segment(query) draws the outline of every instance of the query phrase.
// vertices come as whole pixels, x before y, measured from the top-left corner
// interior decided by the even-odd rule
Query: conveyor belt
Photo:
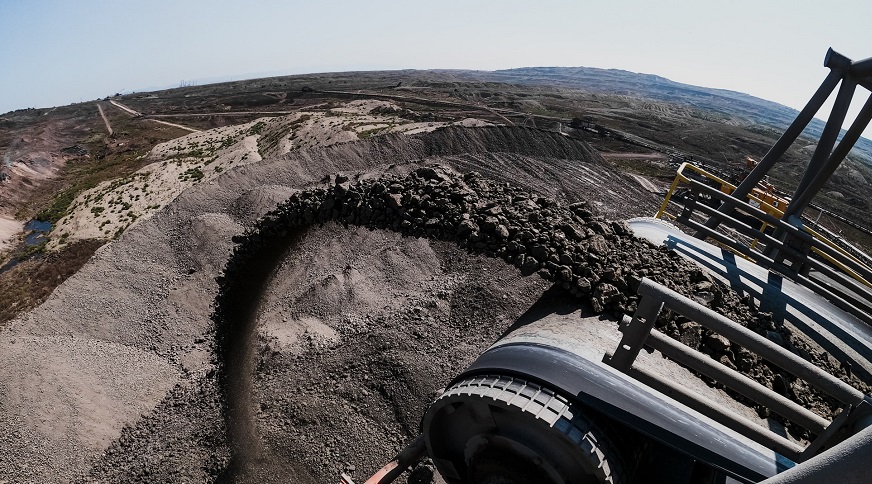
[[[772,311],[774,318],[782,320],[793,329],[804,334],[840,362],[850,364],[853,372],[867,383],[872,383],[872,328],[854,316],[832,305],[824,298],[808,289],[720,248],[684,233],[675,227],[660,220],[644,218],[630,220],[629,224],[635,235],[658,245],[665,245],[725,282],[738,292],[750,295],[763,311]]]

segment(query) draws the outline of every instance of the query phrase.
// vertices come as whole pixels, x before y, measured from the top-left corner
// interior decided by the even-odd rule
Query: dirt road
[[[192,132],[200,132],[200,130],[179,124],[160,120],[156,119],[146,118],[149,120],[158,123],[178,128]],[[127,113],[135,117],[141,117],[145,115],[126,106],[114,100],[110,100],[110,103]]]
[[[109,102],[118,108],[133,116],[142,116],[143,114],[136,111],[114,100],[110,100]]]
[[[148,120],[158,123],[178,128],[192,132],[200,132],[201,130],[182,125],[175,123],[173,123],[156,119],[149,119]]]
[[[252,115],[275,116],[279,116],[298,113],[299,111],[223,111],[219,112],[189,113],[165,114],[155,114],[149,115],[149,118],[163,118],[186,117],[226,116],[241,116]]]
[[[109,136],[113,136],[113,130],[103,110],[101,105],[97,102],[97,108],[108,132]]]

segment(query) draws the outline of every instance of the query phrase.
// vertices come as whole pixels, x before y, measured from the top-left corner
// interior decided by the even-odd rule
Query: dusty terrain
[[[13,246],[14,236],[21,232],[23,229],[24,223],[11,218],[4,218],[0,218],[0,251],[5,252],[9,251]]]
[[[433,157],[462,171],[476,169],[568,202],[580,200],[579,192],[594,191],[604,179],[614,177],[638,199],[656,199],[600,161],[587,147],[557,135],[523,129],[495,131],[491,128],[455,128],[430,135],[387,135],[368,141],[297,152],[274,160],[230,169],[215,180],[192,187],[163,209],[97,252],[92,261],[58,287],[46,303],[15,321],[2,334],[0,353],[19,355],[0,372],[9,392],[4,392],[3,417],[9,429],[2,466],[14,480],[129,479],[146,472],[183,472],[200,481],[225,468],[228,456],[215,373],[214,330],[210,316],[216,283],[233,245],[232,239],[295,189],[305,188],[336,172],[381,174],[384,170],[404,172]],[[332,336],[328,314],[367,317],[366,307],[376,307],[387,321],[413,309],[400,301],[438,294],[459,308],[449,312],[465,321],[454,337],[463,339],[464,356],[444,368],[443,380],[466,363],[494,338],[476,334],[496,335],[500,329],[492,324],[478,324],[475,308],[484,308],[489,293],[504,285],[488,278],[478,283],[469,282],[487,273],[474,267],[481,264],[517,285],[519,294],[497,291],[505,313],[497,317],[508,325],[543,286],[496,261],[461,263],[470,256],[447,244],[357,230],[348,235],[362,239],[352,245],[359,266],[372,274],[339,280],[331,290],[362,301],[361,311],[336,312],[328,298],[315,297],[297,307],[291,323],[278,332],[293,356],[295,335],[312,325],[314,334],[306,346],[349,344]],[[310,281],[287,281],[298,289],[328,287],[346,268],[334,266],[333,256],[306,259],[304,271],[327,271]],[[419,385],[425,399],[434,388],[418,380],[415,370],[386,367],[384,371],[405,375],[402,381],[384,381],[390,385]],[[606,192],[599,202],[614,212],[642,214],[624,201],[626,193]],[[81,377],[63,378],[45,355],[81,354],[63,370]],[[399,446],[401,428],[392,428],[398,440],[382,448],[385,453],[362,456],[369,467]],[[398,401],[384,417],[389,422],[399,410],[409,419],[417,418],[415,410]],[[325,478],[338,463],[324,456],[313,470]],[[47,393],[11,391],[33,385],[52,389]],[[333,239],[329,232],[315,231],[306,240]],[[417,282],[409,286],[395,284],[395,277]],[[100,421],[106,431],[84,431]],[[124,374],[137,374],[137,380],[116,381]],[[428,359],[449,363],[436,351]],[[62,410],[68,425],[55,425]],[[371,343],[382,348],[389,342],[371,338]],[[97,416],[87,402],[100,402]],[[428,282],[430,272],[445,281]],[[124,425],[131,427],[118,437],[117,432]],[[344,235],[330,245],[339,248]],[[278,320],[263,326],[274,329]],[[417,360],[418,368],[430,366]]]
[[[376,469],[416,433],[422,412],[435,393],[535,304],[546,290],[563,291],[584,314],[603,314],[611,332],[617,316],[634,309],[633,281],[647,274],[686,292],[711,291],[713,282],[685,263],[630,236],[618,221],[655,212],[669,173],[662,155],[564,128],[534,99],[521,100],[514,87],[499,93],[539,112],[539,120],[511,114],[501,102],[480,108],[494,84],[426,87],[431,104],[407,99],[422,94],[411,85],[396,86],[396,72],[361,87],[376,92],[389,84],[407,100],[352,97],[343,78],[299,78],[292,89],[278,80],[263,80],[264,94],[208,92],[190,98],[171,91],[123,98],[124,105],[146,116],[166,115],[199,133],[152,123],[103,101],[101,106],[116,135],[111,139],[93,102],[80,131],[54,139],[60,146],[94,137],[66,160],[46,157],[44,177],[30,188],[20,175],[6,182],[17,187],[5,213],[30,216],[44,210],[57,215],[45,257],[26,260],[0,276],[20,291],[25,281],[50,279],[26,305],[20,292],[2,313],[17,317],[0,328],[0,468],[0,482],[333,482],[343,470],[359,478]],[[868,391],[808,343],[747,307],[725,288],[719,288],[718,309],[750,322],[755,329],[776,331],[819,364]],[[709,336],[696,328],[664,319],[663,330],[696,346],[706,346]],[[770,386],[777,372],[738,352],[734,364]],[[830,405],[799,385],[789,391],[828,418]],[[296,88],[328,80],[335,92],[321,95]],[[495,124],[537,124],[544,129]],[[809,437],[789,428],[797,440]]]
[[[370,136],[397,132],[411,134],[426,132],[448,125],[473,126],[486,126],[491,124],[471,117],[456,123],[436,122],[422,123],[403,118],[399,107],[387,101],[362,100],[347,102],[326,112],[304,111],[289,115],[256,119],[247,123],[193,133],[155,146],[144,159],[151,163],[122,179],[109,180],[79,194],[69,207],[70,214],[59,220],[53,231],[61,236],[49,248],[80,240],[106,238],[121,233],[142,217],[147,217],[174,199],[183,191],[197,183],[207,183],[228,169],[280,156],[297,149],[322,147]]]
[[[71,203],[85,191],[131,175],[152,161],[143,157],[156,144],[188,134],[192,130],[235,126],[253,121],[303,115],[329,119],[325,124],[313,119],[308,124],[313,130],[284,127],[260,134],[262,154],[322,145],[397,131],[427,130],[446,124],[473,124],[490,123],[539,127],[580,136],[602,151],[663,155],[669,162],[676,153],[692,157],[728,174],[747,156],[761,158],[792,114],[789,109],[742,94],[683,85],[646,75],[591,69],[528,69],[492,72],[468,71],[407,71],[322,74],[251,80],[127,95],[50,109],[26,109],[0,115],[0,149],[5,153],[0,172],[0,218],[20,223],[36,217],[53,223],[70,214]],[[869,227],[867,198],[857,195],[867,191],[872,169],[868,145],[854,151],[821,195],[820,204],[863,226]],[[783,167],[772,176],[787,191],[800,174],[814,140],[803,138],[786,154]],[[648,176],[670,178],[674,170],[667,161],[634,159],[620,168]],[[825,215],[824,225],[867,248],[872,245],[872,237]],[[576,116],[625,137],[619,140],[568,129],[568,121]],[[213,156],[205,156],[206,147],[193,147],[166,158],[184,164],[208,164]],[[101,229],[101,238],[110,238],[136,217],[149,212],[147,205]],[[17,241],[14,226],[6,222],[0,238],[0,258],[17,257],[7,249]],[[182,182],[198,177],[204,166],[186,166]],[[282,138],[283,131],[297,133],[294,139]],[[108,134],[101,111],[114,132]],[[172,121],[175,127],[154,121]]]

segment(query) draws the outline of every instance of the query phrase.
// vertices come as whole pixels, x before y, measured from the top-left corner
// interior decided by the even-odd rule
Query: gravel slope
[[[10,355],[0,371],[0,418],[12,431],[4,434],[0,452],[1,465],[9,482],[67,482],[71,480],[123,481],[175,465],[195,480],[212,479],[229,453],[214,398],[214,349],[210,305],[217,287],[215,282],[233,246],[231,239],[294,190],[317,184],[331,173],[406,173],[422,163],[440,162],[464,171],[477,166],[482,172],[500,166],[506,171],[498,178],[569,201],[577,200],[579,192],[596,190],[598,178],[617,177],[624,186],[622,177],[608,168],[588,146],[558,135],[534,129],[500,128],[449,128],[421,135],[390,135],[313,150],[304,150],[230,171],[217,179],[188,189],[178,199],[97,252],[89,263],[60,286],[42,306],[12,322],[0,335],[0,355]],[[641,215],[641,210],[628,205],[619,193],[606,194],[606,210]],[[211,445],[202,452],[191,452],[186,428]],[[153,459],[141,451],[141,445],[156,452]],[[652,198],[634,187],[634,196]],[[476,348],[486,342],[475,340]]]
[[[190,187],[174,201],[97,252],[86,266],[60,286],[46,303],[10,324],[0,335],[0,354],[9,355],[0,371],[0,424],[11,430],[0,437],[0,466],[8,482],[326,482],[345,470],[359,478],[375,469],[416,433],[419,418],[433,394],[529,309],[551,284],[539,277],[521,277],[532,272],[562,281],[598,311],[632,309],[632,289],[620,273],[609,273],[607,264],[641,268],[653,276],[688,284],[742,315],[741,303],[668,255],[634,241],[596,214],[615,219],[649,215],[660,201],[632,179],[613,170],[585,144],[554,133],[507,127],[467,128],[451,127],[424,134],[392,135],[289,154],[230,170],[214,180]],[[531,257],[495,252],[486,257],[496,234],[473,240],[468,232],[460,246],[435,232],[428,238],[403,237],[396,232],[330,223],[287,232],[273,252],[266,252],[246,277],[219,278],[232,254],[247,243],[258,219],[295,194],[345,193],[352,183],[371,188],[380,180],[413,180],[434,164],[454,178],[476,171],[485,191],[526,204],[517,194],[528,193],[532,212],[554,206],[542,220],[518,212],[543,230],[564,217],[579,217],[586,262],[557,260],[571,272],[548,265],[550,245],[525,248]],[[221,280],[243,286],[248,297],[230,301],[239,325],[216,328],[211,316]],[[664,320],[664,331],[695,345],[710,345],[709,336],[687,325]],[[481,233],[502,233],[482,213]],[[394,203],[407,203],[406,193],[387,186],[385,194],[402,195]],[[291,201],[282,211],[306,218]],[[599,270],[584,276],[589,288],[573,270]],[[473,215],[496,207],[470,205]],[[774,378],[771,370],[759,370],[760,379]],[[400,230],[413,233],[424,219]],[[415,474],[426,481],[427,468]]]

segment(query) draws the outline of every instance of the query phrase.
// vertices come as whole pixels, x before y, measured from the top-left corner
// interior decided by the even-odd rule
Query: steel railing
[[[872,269],[862,261],[820,233],[805,226],[797,227],[782,220],[783,211],[752,193],[746,199],[754,204],[733,198],[728,192],[732,192],[734,185],[700,168],[683,163],[657,214],[657,218],[670,218],[715,241],[727,249],[768,269],[776,271],[828,298],[841,308],[872,325]],[[690,194],[681,202],[682,210],[678,215],[666,211],[680,183],[688,188]],[[719,201],[737,205],[737,211],[730,216],[697,200],[703,195]],[[745,242],[694,219],[695,214],[718,219],[718,227],[723,226],[747,238],[750,242]],[[838,285],[823,283],[809,276],[811,269],[835,281]],[[720,187],[716,188],[692,178],[690,172],[699,178],[710,181]],[[770,233],[770,228],[787,236],[777,239]],[[753,227],[748,220],[756,221]]]
[[[847,438],[861,422],[865,425],[872,409],[863,393],[805,360],[728,318],[676,292],[645,278],[640,284],[638,292],[642,297],[634,317],[625,316],[621,325],[622,339],[613,354],[604,356],[604,362],[743,435],[797,462],[801,462]],[[657,331],[654,326],[661,312],[665,308],[682,315],[741,346],[832,397],[842,404],[842,411],[831,422],[733,369]],[[818,437],[804,447],[708,399],[656,374],[633,365],[643,346],[657,351],[678,363],[712,379],[804,428]]]

